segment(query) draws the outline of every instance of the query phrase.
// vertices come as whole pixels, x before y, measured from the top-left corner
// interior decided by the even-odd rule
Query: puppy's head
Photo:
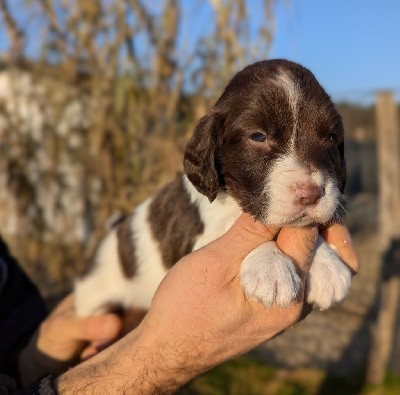
[[[310,71],[300,65],[284,60],[271,60],[256,63],[245,68],[232,79],[210,113],[200,120],[186,148],[184,160],[185,172],[196,189],[213,201],[222,188],[237,201],[243,210],[262,222],[278,226],[301,226],[313,223],[325,223],[337,214],[345,181],[343,130],[341,119],[329,97]]]

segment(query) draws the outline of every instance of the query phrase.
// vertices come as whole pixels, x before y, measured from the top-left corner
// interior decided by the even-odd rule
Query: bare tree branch
[[[66,52],[67,48],[67,35],[65,31],[63,31],[61,24],[59,21],[52,2],[51,0],[38,0],[43,10],[49,21],[50,28],[50,32],[55,36],[55,46],[58,52],[62,53]]]
[[[12,15],[9,8],[7,0],[0,0],[0,12],[2,15],[6,25],[7,33],[9,38],[10,44],[10,50],[11,58],[15,60],[19,60],[23,58],[24,53],[25,41],[25,36],[23,31],[19,27],[16,21]]]

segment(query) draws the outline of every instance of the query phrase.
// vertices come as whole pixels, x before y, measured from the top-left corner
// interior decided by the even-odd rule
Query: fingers
[[[117,337],[121,330],[122,324],[121,319],[118,315],[110,313],[82,318],[78,317],[72,317],[70,333],[78,340],[102,342],[111,340]]]
[[[98,347],[98,343],[91,343],[82,351],[80,355],[80,359],[83,361],[90,358],[99,352]]]
[[[320,232],[322,236],[328,244],[330,244],[337,252],[341,258],[349,267],[355,275],[358,271],[359,267],[358,259],[355,252],[350,235],[346,227],[342,224],[336,223],[325,229]]]
[[[109,313],[95,316],[85,317],[79,317],[75,314],[74,305],[74,295],[70,294],[62,300],[48,318],[46,323],[49,331],[54,335],[58,335],[68,340],[82,340],[86,341],[99,340],[107,340],[117,336],[122,327],[121,319],[117,314]]]
[[[81,335],[86,333],[85,339],[91,342],[83,349],[80,356],[83,361],[90,358],[102,350],[109,346],[116,337],[123,337],[140,324],[147,312],[146,310],[134,308],[131,308],[125,312],[122,317],[118,317],[118,323],[112,322],[114,318],[112,314],[107,314],[100,317],[89,317],[85,319],[82,326],[79,331]],[[101,328],[97,327],[99,318],[103,318],[100,320]],[[109,322],[104,322],[104,318]],[[117,332],[115,331],[119,328]]]
[[[292,258],[301,272],[304,273],[308,272],[308,269],[311,262],[311,258],[314,251],[318,235],[318,229],[315,227],[305,227],[303,228],[282,228],[279,233],[276,242],[278,247],[287,255]]]
[[[92,357],[96,354],[100,352],[110,346],[113,342],[109,341],[102,342],[98,341],[97,342],[93,342],[88,344],[86,348],[84,348],[80,355],[80,359],[83,361],[88,359]]]
[[[43,353],[54,359],[66,361],[74,358],[80,353],[86,342],[91,342],[103,343],[115,339],[118,335],[121,329],[121,318],[112,313],[83,318],[75,315],[73,304],[73,297],[70,295],[62,301],[46,320],[41,323],[37,343],[37,348]]]

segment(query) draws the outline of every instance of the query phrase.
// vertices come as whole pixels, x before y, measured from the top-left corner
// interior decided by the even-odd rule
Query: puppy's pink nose
[[[323,195],[325,190],[314,183],[306,182],[304,183],[299,183],[295,185],[294,190],[295,195],[296,199],[296,203],[303,206],[310,206],[316,204]]]

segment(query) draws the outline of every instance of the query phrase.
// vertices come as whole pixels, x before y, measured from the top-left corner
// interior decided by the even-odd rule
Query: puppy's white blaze
[[[320,171],[309,172],[305,166],[302,166],[292,153],[281,158],[275,162],[266,180],[266,185],[264,189],[264,194],[269,197],[269,205],[263,222],[273,225],[284,225],[299,220],[301,216],[305,217],[298,223],[305,226],[307,223],[316,222],[323,223],[329,220],[333,215],[338,204],[339,192],[336,183],[331,176],[326,176]],[[301,207],[295,204],[295,197],[292,189],[295,183],[312,182],[320,187],[325,189],[325,194],[322,196],[317,205],[309,207]]]
[[[119,260],[116,230],[114,228],[102,243],[96,256],[96,265],[93,271],[85,278],[77,281],[75,289],[76,293],[76,298],[79,302],[76,307],[78,315],[83,316],[102,312],[101,307],[114,302],[125,307],[133,306],[149,309],[155,291],[167,272],[163,265],[157,244],[154,240],[147,220],[148,214],[148,207],[151,201],[150,198],[137,207],[133,216],[131,226],[135,231],[134,236],[136,240],[136,261],[138,272],[132,279],[127,279],[123,274]]]
[[[293,127],[292,134],[289,145],[291,150],[294,146],[296,137],[296,133],[298,118],[299,106],[299,102],[301,98],[301,90],[297,82],[290,73],[289,71],[283,70],[281,69],[278,74],[274,80],[275,84],[279,87],[283,89],[288,99],[289,105],[293,115]]]
[[[290,108],[295,115],[298,111],[298,105],[301,95],[301,90],[297,82],[289,72],[285,70],[280,70],[279,73],[274,80],[275,84],[279,87],[283,89],[288,98]]]
[[[307,297],[307,301],[322,310],[326,309],[334,303],[342,300],[348,294],[351,284],[351,271],[341,260],[334,250],[320,237],[318,239],[316,252],[310,270],[307,280],[307,285],[306,289]]]
[[[219,192],[215,200],[211,204],[206,196],[197,191],[185,174],[184,177],[184,185],[190,197],[192,204],[195,204],[198,208],[200,217],[204,225],[204,231],[196,240],[193,250],[196,250],[200,248],[224,234],[233,224],[242,212],[241,208],[233,198],[224,192]]]

